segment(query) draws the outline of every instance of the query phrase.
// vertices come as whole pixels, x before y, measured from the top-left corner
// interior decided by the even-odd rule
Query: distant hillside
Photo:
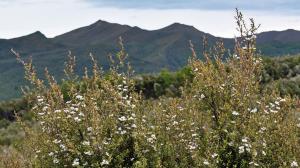
[[[11,39],[0,39],[0,99],[6,99],[16,97],[20,94],[20,86],[25,84],[23,77],[24,73],[21,65],[17,63],[14,56],[10,53],[10,49],[13,48],[20,53],[25,58],[32,56],[34,62],[40,74],[43,72],[44,67],[48,67],[49,71],[59,79],[63,74],[63,66],[69,49],[77,56],[78,65],[77,70],[81,71],[84,66],[90,65],[90,59],[88,56],[89,52],[94,53],[98,61],[106,70],[109,66],[107,57],[108,53],[115,53],[118,49],[117,41],[119,36],[123,37],[126,49],[129,54],[129,60],[136,71],[140,73],[147,72],[156,72],[164,68],[172,70],[175,70],[185,65],[190,54],[189,44],[188,41],[192,40],[199,54],[202,50],[202,38],[204,34],[211,44],[218,40],[222,40],[227,48],[233,48],[234,39],[216,37],[212,35],[198,30],[192,26],[176,23],[158,30],[149,31],[134,27],[107,22],[99,20],[95,23],[66,33],[53,38],[48,38],[40,32],[36,32],[27,36]],[[276,56],[300,53],[300,32],[293,30],[287,30],[279,32],[273,31],[258,34],[258,47],[264,55]]]
[[[261,50],[262,54],[270,56],[271,56],[292,55],[300,53],[300,31],[293,30],[291,29],[287,29],[289,30],[281,31],[272,31],[260,33],[258,36],[257,41],[258,48]]]

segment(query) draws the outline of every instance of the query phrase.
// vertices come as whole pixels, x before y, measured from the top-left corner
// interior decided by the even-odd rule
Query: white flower
[[[39,102],[39,103],[44,101],[43,100],[42,98],[36,100]]]
[[[193,150],[197,148],[198,147],[194,144],[190,144],[192,145],[188,145],[190,150]]]
[[[212,158],[214,158],[218,156],[218,154],[214,153],[212,154]]]
[[[127,131],[125,130],[123,130],[119,132],[121,133],[119,134],[123,135],[127,133]]]
[[[42,110],[44,111],[48,111],[47,110],[49,107],[48,106],[44,106]]]
[[[240,154],[244,153],[245,149],[244,151],[244,146],[240,146],[239,149],[239,154]]]
[[[84,100],[83,96],[79,95],[78,96],[77,94],[76,99],[80,100]]]
[[[268,129],[266,127],[262,127],[261,129],[260,127],[259,133],[262,133]]]
[[[76,157],[73,161],[72,165],[73,167],[78,166],[79,166],[79,159],[77,158]]]
[[[206,159],[203,163],[205,165],[209,165],[209,163]]]
[[[237,116],[239,115],[239,113],[235,111],[234,112],[233,110],[232,115]]]
[[[67,149],[65,145],[61,144],[60,145],[60,149],[61,147],[62,151],[66,151],[66,149]]]
[[[137,127],[136,124],[132,124],[131,126],[132,128],[136,128]]]
[[[271,108],[270,112],[273,113],[277,113],[279,111],[275,110],[272,110]]]
[[[82,120],[78,117],[76,117],[74,118],[75,122],[80,122]]]
[[[184,109],[184,108],[180,106],[176,107],[181,111],[185,110]]]
[[[104,159],[101,163],[101,166],[106,165],[110,164],[108,163],[110,162]]]
[[[242,140],[243,143],[247,143],[248,142],[248,138],[246,137],[245,136]]]
[[[203,94],[202,93],[200,97],[201,99],[205,98],[205,95]]]
[[[124,116],[121,117],[117,119],[121,120],[119,121],[126,121],[126,117]]]
[[[253,164],[254,166],[258,166],[260,165],[254,162],[251,162],[248,164],[252,165]]]
[[[287,100],[285,99],[280,99],[280,102],[285,102]]]
[[[55,164],[59,163],[59,161],[56,157],[55,159],[54,157],[53,162]]]
[[[154,143],[155,139],[156,141],[156,137],[153,133],[149,139],[148,137],[147,141],[150,143]]]
[[[90,144],[90,142],[88,141],[83,141],[82,144],[86,146],[89,146]]]
[[[294,160],[291,164],[291,167],[298,167],[298,163],[295,161]]]
[[[255,108],[251,110],[250,113],[256,113],[258,111],[257,108]]]
[[[78,111],[79,109],[75,107],[70,107],[70,110],[73,111]]]
[[[93,128],[92,130],[92,127],[89,127],[88,126],[87,131],[92,132]]]
[[[84,152],[84,154],[91,156],[93,153],[90,151],[86,151],[88,152]]]
[[[60,113],[62,111],[60,110],[55,110],[54,113]]]
[[[52,152],[51,152],[47,155],[52,156],[55,154]]]
[[[56,144],[57,144],[61,142],[61,140],[56,139],[52,142]]]

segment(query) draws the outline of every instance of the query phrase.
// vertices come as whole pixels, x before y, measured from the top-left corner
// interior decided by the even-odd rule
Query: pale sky
[[[40,31],[48,37],[53,37],[80,27],[89,25],[99,20],[103,20],[114,23],[126,24],[132,26],[137,26],[144,29],[151,30],[159,29],[176,22],[193,26],[200,30],[217,36],[226,37],[232,37],[236,34],[234,16],[236,7],[240,8],[246,18],[251,17],[261,24],[260,31],[293,29],[300,30],[300,0],[253,0],[249,1],[241,0],[147,0],[0,0],[0,38],[12,38],[32,33],[36,31]]]

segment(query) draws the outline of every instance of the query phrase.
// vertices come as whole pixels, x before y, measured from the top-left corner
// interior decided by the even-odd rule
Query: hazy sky
[[[99,19],[115,23],[126,24],[139,27],[150,30],[159,29],[175,22],[191,25],[202,31],[210,33],[217,36],[228,37],[232,37],[236,34],[234,20],[235,8],[237,7],[241,9],[246,17],[251,17],[255,18],[256,22],[262,24],[260,31],[277,30],[282,30],[290,28],[300,30],[300,0],[205,0],[0,0],[0,38],[11,38],[29,34],[38,30],[45,34],[48,37],[53,37],[62,33],[84,26],[91,24]]]

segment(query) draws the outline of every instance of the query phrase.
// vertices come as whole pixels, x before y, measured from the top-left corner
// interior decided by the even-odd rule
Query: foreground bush
[[[225,50],[220,42],[208,52],[204,52],[205,61],[199,60],[191,45],[193,55],[188,63],[194,77],[188,88],[183,86],[181,97],[169,98],[161,98],[157,100],[145,100],[135,92],[134,81],[131,77],[130,66],[124,63],[126,55],[122,46],[120,53],[116,54],[115,64],[106,75],[98,68],[97,63],[91,55],[94,65],[91,77],[87,71],[81,79],[74,74],[75,57],[70,56],[65,70],[68,83],[68,96],[64,96],[61,88],[46,70],[47,83],[37,78],[35,70],[30,61],[25,62],[16,54],[25,67],[27,77],[35,87],[34,93],[37,97],[31,101],[34,105],[31,110],[34,114],[34,120],[38,122],[38,127],[29,126],[25,123],[20,122],[26,134],[24,145],[25,166],[38,167],[297,167],[300,160],[299,123],[293,105],[293,100],[288,97],[281,97],[275,92],[262,92],[259,88],[261,72],[261,60],[255,53],[255,34],[256,28],[252,19],[250,28],[246,27],[241,14],[237,12],[237,22],[241,35],[237,42],[234,54],[223,63],[223,57]]]

